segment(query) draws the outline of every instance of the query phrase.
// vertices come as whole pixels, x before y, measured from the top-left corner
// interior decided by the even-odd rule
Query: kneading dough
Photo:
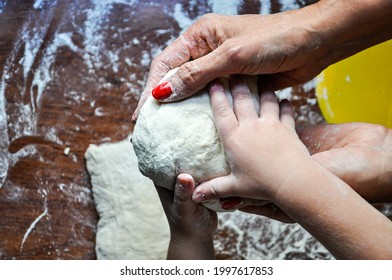
[[[229,174],[230,170],[223,147],[216,130],[207,89],[203,89],[195,95],[184,100],[172,103],[160,103],[150,96],[142,108],[135,126],[132,141],[135,152],[137,156],[141,173],[150,178],[159,186],[174,190],[176,178],[180,173],[188,173],[194,177],[196,184],[221,176]],[[255,101],[255,107],[258,108],[258,95],[256,80],[250,76],[245,78]],[[204,205],[216,211],[224,211],[217,200]],[[231,101],[227,78],[221,79],[227,95]],[[173,69],[162,79],[165,80],[178,69]]]
[[[96,240],[96,254],[98,259],[166,259],[170,233],[168,224],[153,183],[139,172],[137,165],[137,160],[129,140],[129,139],[117,143],[99,145],[90,145],[85,154],[87,168],[90,175],[93,188],[93,193],[99,218]]]

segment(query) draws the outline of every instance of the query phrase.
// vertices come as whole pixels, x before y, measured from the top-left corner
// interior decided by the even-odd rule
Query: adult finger
[[[193,178],[191,175],[183,173],[183,174],[178,175],[176,183],[174,192],[174,196],[173,209],[174,213],[180,216],[188,215],[192,215],[196,211],[198,207],[196,203],[192,201],[192,194],[195,188],[195,183]]]
[[[214,118],[215,124],[220,135],[223,143],[225,142],[225,137],[231,133],[233,129],[234,129],[238,126],[238,122],[232,108],[231,107],[221,82],[218,79],[213,82],[209,88],[210,100],[213,114]]]
[[[154,97],[163,102],[169,102],[179,100],[191,95],[203,88],[211,81],[215,78],[222,76],[231,71],[229,68],[235,67],[227,58],[229,45],[224,43],[226,37],[222,35],[222,23],[225,16],[214,14],[208,14],[203,16],[193,24],[177,39],[164,50],[153,62],[151,68],[153,72],[149,77],[146,88],[150,90],[157,89]],[[167,80],[161,81],[166,84],[166,88],[170,88],[172,92],[165,91],[166,94],[159,94],[159,89],[162,85],[157,85],[168,71],[177,67],[180,67],[177,73]],[[221,51],[213,51],[219,47]]]
[[[218,77],[224,76],[231,73],[232,65],[228,65],[228,60],[225,52],[220,46],[220,50],[215,50],[199,58],[187,62],[181,65],[176,73],[168,79],[164,79],[159,85],[152,90],[157,93],[152,95],[161,102],[171,102],[187,98],[188,97],[204,88],[209,82]],[[165,89],[165,93],[160,94],[160,90],[163,86]]]
[[[294,111],[292,105],[286,98],[279,103],[280,111],[280,118],[281,122],[292,130],[295,131]]]
[[[206,55],[219,45],[216,37],[210,36],[205,36],[209,33],[215,34],[212,29],[210,30],[204,26],[211,25],[213,30],[214,25],[209,23],[212,19],[215,21],[217,20],[211,16],[204,16],[193,24],[180,36],[168,46],[157,56],[153,59],[145,88],[141,96],[137,107],[132,117],[133,122],[136,122],[139,113],[141,108],[149,96],[151,95],[152,91],[169,71],[182,65],[193,59],[197,59]],[[181,73],[182,69],[178,75],[187,77],[185,73]],[[210,38],[208,42],[207,41],[206,37]],[[195,68],[189,65],[191,69]],[[203,88],[205,86],[200,86],[199,88]],[[198,90],[199,89],[195,89],[194,93]],[[208,81],[204,84],[206,85]]]
[[[161,102],[172,102],[186,98],[206,87],[209,82],[218,77],[224,76],[232,72],[232,65],[227,64],[229,60],[225,57],[226,53],[223,49],[219,51],[214,51],[194,60],[190,61],[191,56],[190,54],[187,61],[182,55],[181,58],[186,61],[180,66],[178,63],[171,63],[172,66],[167,67],[164,61],[162,61],[160,57],[153,61],[146,87],[140,99],[136,109],[132,116],[132,121],[136,122],[139,113],[144,103],[151,94],[155,98]],[[178,70],[171,76],[162,80],[162,79],[171,69],[175,68],[179,66]]]
[[[137,107],[134,112],[132,116],[132,121],[136,121],[141,108],[144,104],[147,99],[151,94],[152,91],[167,73],[172,69],[179,66],[184,63],[190,60],[191,54],[189,48],[189,44],[183,35],[181,36],[172,43],[167,47],[157,56],[153,60],[151,64],[149,73],[146,85],[144,90],[139,100]]]
[[[241,121],[245,121],[252,118],[257,118],[258,114],[256,111],[255,105],[252,98],[250,90],[244,79],[240,75],[235,75],[230,78],[229,83],[233,98],[233,107],[234,111],[239,123],[241,123]]]

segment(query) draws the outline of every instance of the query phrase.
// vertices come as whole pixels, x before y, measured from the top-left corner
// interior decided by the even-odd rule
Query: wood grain
[[[94,21],[94,8],[89,1],[54,1],[39,8],[33,8],[34,0],[7,1],[0,18],[0,71],[4,79],[8,132],[8,139],[0,139],[2,147],[8,154],[9,169],[5,183],[0,190],[0,259],[94,259],[96,255],[94,250],[97,218],[88,175],[85,166],[84,153],[90,143],[116,142],[122,140],[132,131],[131,116],[147,76],[151,59],[157,50],[179,35],[180,27],[164,10],[173,11],[175,3],[183,3],[183,7],[188,10],[189,16],[195,17],[211,10],[202,0],[198,6],[190,6],[187,1],[142,1],[132,7],[118,4],[112,4],[102,22]],[[298,116],[297,121],[301,124],[322,121],[317,105],[308,103],[309,98],[314,98],[314,91],[307,92],[300,86],[293,89],[293,102]],[[259,1],[244,1],[240,13],[259,13],[261,8]],[[86,41],[87,28],[99,28],[91,38],[104,51],[89,49],[95,45]],[[272,13],[282,9],[278,1],[272,1]],[[90,21],[100,25],[90,27],[85,24],[90,15]],[[219,235],[225,239],[230,234],[223,230]],[[63,150],[70,147],[70,152],[67,156]],[[234,258],[223,254],[221,258]],[[60,41],[69,38],[71,42]],[[112,58],[107,54],[112,51]],[[35,221],[35,226],[28,230]]]

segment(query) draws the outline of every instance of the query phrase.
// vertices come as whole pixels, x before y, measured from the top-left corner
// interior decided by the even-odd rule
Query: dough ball
[[[138,158],[139,169],[141,173],[153,180],[156,185],[173,190],[177,176],[181,173],[187,173],[193,176],[196,185],[211,179],[229,174],[230,170],[222,143],[219,138],[215,125],[207,89],[203,89],[192,97],[173,103],[160,103],[150,96],[142,108],[135,126],[132,141],[135,152]],[[258,106],[257,82],[253,77],[246,77],[247,82],[254,96],[256,108]],[[220,206],[219,201],[204,203],[208,207],[216,211],[225,211]],[[227,95],[231,101],[227,78],[221,79]],[[165,80],[178,69],[173,69],[162,79]]]

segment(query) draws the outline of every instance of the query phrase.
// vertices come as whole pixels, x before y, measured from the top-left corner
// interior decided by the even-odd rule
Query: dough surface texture
[[[172,103],[160,103],[150,96],[142,108],[135,126],[132,141],[135,152],[137,156],[141,173],[150,178],[159,186],[174,190],[176,178],[180,173],[187,173],[193,176],[197,185],[203,182],[217,177],[226,175],[230,173],[230,168],[228,164],[223,146],[219,138],[214,121],[209,96],[207,89],[203,89],[195,95],[186,99]],[[251,77],[246,77],[246,81],[249,86],[254,98],[256,108],[258,105],[257,82]],[[224,211],[218,201],[212,201],[204,204],[215,211]],[[230,103],[232,98],[229,90],[227,78],[221,78]],[[173,74],[173,69],[164,79]]]
[[[166,259],[170,233],[167,221],[153,183],[139,172],[137,165],[137,159],[129,139],[114,144],[90,145],[85,154],[86,162],[93,187],[93,193],[99,218],[96,239],[96,253],[98,259],[113,259],[117,260],[128,259]]]

